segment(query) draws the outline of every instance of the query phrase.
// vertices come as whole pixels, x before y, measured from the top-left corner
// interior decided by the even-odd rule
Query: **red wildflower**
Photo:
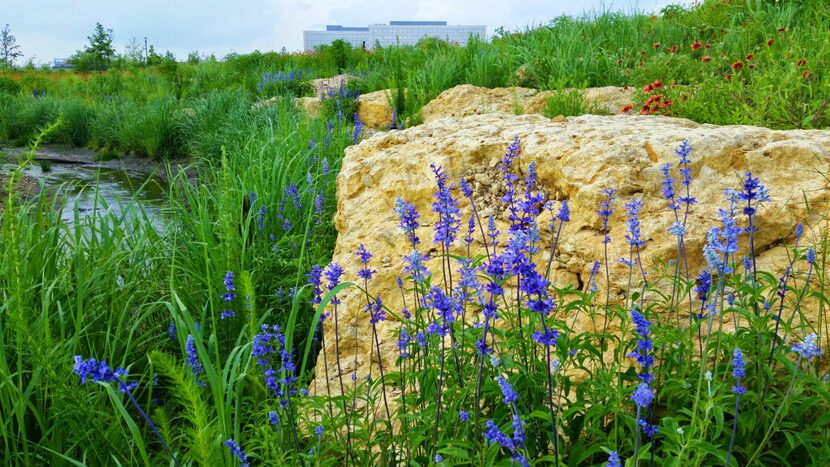
[[[728,81],[731,80],[732,75],[730,74],[725,74],[724,77],[724,79]]]
[[[633,109],[633,104],[628,104],[626,105],[620,109],[620,112],[623,113],[627,113],[631,110]]]
[[[643,91],[644,93],[648,93],[654,90],[652,84],[648,84],[643,87]]]
[[[736,61],[731,66],[733,70],[738,71],[742,69],[744,64],[743,63],[742,61]]]
[[[672,81],[670,84],[671,89],[672,88],[675,88],[677,86],[677,82],[676,81]]]
[[[775,43],[775,39],[769,39],[767,42],[767,46],[770,47]]]
[[[659,49],[661,47],[661,43],[659,42],[657,42],[653,44],[653,48],[655,49]]]
[[[640,113],[643,114],[648,114],[650,110],[649,106],[645,105],[641,108]]]
[[[750,54],[747,54],[745,58],[747,59],[745,60],[752,60],[754,58],[754,54],[752,53],[748,53]]]
[[[676,45],[672,45],[669,50],[670,55],[671,54],[675,54],[678,50],[678,46]]]
[[[702,47],[702,43],[699,41],[695,41],[690,45],[692,51],[697,50],[701,48]]]
[[[674,102],[670,99],[667,99],[667,100],[661,103],[661,105],[663,108],[667,108],[671,106],[673,103]]]
[[[706,55],[701,58],[701,62],[707,63],[711,62],[712,58],[710,55]]]
[[[786,32],[786,28],[784,27],[782,27],[777,30],[777,32],[780,34],[784,34],[782,33]]]
[[[807,79],[808,79],[811,77],[811,73],[807,70],[804,70],[802,73],[802,78]]]
[[[622,59],[618,59],[617,61],[617,65],[621,65],[623,64],[623,60]]]
[[[658,89],[662,87],[663,87],[663,83],[659,80],[656,80],[652,82],[651,85],[653,88],[654,89]]]
[[[749,64],[748,67],[750,69],[754,69],[757,67],[753,64]]]
[[[807,64],[807,60],[803,58],[801,58],[796,62],[796,66],[800,67],[803,66]]]
[[[646,55],[646,52],[645,51],[641,51],[640,54],[642,56]]]
[[[704,46],[705,49],[711,49],[712,46],[710,45],[712,44],[706,43]]]

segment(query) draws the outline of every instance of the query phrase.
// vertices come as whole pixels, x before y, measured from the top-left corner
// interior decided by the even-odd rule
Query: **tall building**
[[[331,44],[335,40],[340,39],[350,43],[353,47],[366,48],[371,48],[378,44],[383,47],[393,45],[414,45],[421,39],[429,37],[440,39],[459,45],[465,45],[471,35],[477,36],[482,40],[486,38],[486,27],[482,25],[448,25],[446,21],[390,21],[389,24],[372,24],[367,27],[347,27],[339,25],[327,25],[325,31],[303,31],[304,50],[313,50],[319,46]]]

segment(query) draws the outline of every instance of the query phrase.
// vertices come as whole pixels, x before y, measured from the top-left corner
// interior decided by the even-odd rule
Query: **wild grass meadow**
[[[0,142],[30,148],[9,175],[10,186],[0,206],[0,455],[2,465],[608,465],[827,465],[830,460],[826,242],[808,243],[803,226],[794,224],[789,266],[780,272],[757,269],[753,237],[765,227],[754,214],[774,196],[750,172],[726,194],[711,226],[686,225],[698,183],[688,170],[696,149],[684,143],[664,173],[663,191],[620,198],[613,185],[606,188],[596,213],[605,233],[595,238],[599,249],[609,241],[609,218],[626,218],[628,289],[620,301],[607,294],[612,257],[597,262],[587,283],[555,288],[541,253],[569,234],[569,205],[544,198],[532,169],[520,174],[521,140],[506,141],[498,168],[508,192],[496,208],[510,219],[504,232],[478,214],[467,180],[449,180],[441,167],[432,167],[436,191],[430,212],[417,212],[409,199],[398,198],[393,215],[408,245],[398,285],[407,308],[390,310],[372,290],[377,258],[361,246],[353,257],[363,265],[357,277],[345,277],[341,265],[331,262],[334,245],[335,180],[346,146],[358,144],[367,132],[354,113],[357,95],[381,89],[399,89],[395,106],[400,122],[418,125],[420,108],[447,88],[466,83],[487,87],[518,86],[556,90],[614,85],[641,89],[628,111],[682,117],[705,123],[817,129],[829,126],[830,4],[826,1],[757,1],[705,1],[693,7],[666,7],[660,15],[602,13],[584,17],[563,17],[525,31],[498,30],[493,38],[459,47],[436,41],[369,51],[335,47],[304,54],[261,53],[142,66],[122,62],[104,73],[10,69],[0,70]],[[27,198],[13,189],[39,148],[48,143],[93,148],[101,158],[146,156],[165,167],[167,198],[158,220],[140,209],[110,210],[104,199],[91,214],[63,219],[51,192]],[[365,321],[396,321],[397,364],[375,365],[367,379],[343,370],[349,362],[316,360],[321,347],[351,340],[338,296],[351,287],[365,295]],[[644,198],[661,199],[675,220],[676,253],[661,272],[642,269],[639,211]],[[320,116],[307,116],[293,99],[313,94],[307,80],[349,72],[360,79],[326,99]],[[704,270],[684,269],[687,230],[708,231]],[[576,113],[586,110],[564,90],[550,106]],[[423,264],[430,247],[440,251],[442,270],[428,271]],[[330,373],[328,386],[309,393],[309,383],[320,368]],[[573,315],[590,317],[596,332],[575,330]],[[451,243],[468,245],[466,256],[449,255]],[[334,325],[336,342],[325,342],[322,326]],[[672,283],[669,291],[653,286],[654,274]],[[418,237],[433,228],[436,242],[425,246]],[[816,327],[803,318],[806,309],[819,314]],[[462,207],[477,214],[461,218]],[[538,224],[544,211],[551,223]]]

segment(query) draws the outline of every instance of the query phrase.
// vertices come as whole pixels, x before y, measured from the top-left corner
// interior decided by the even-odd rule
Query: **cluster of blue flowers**
[[[220,313],[220,318],[224,320],[235,316],[235,312],[230,309],[231,302],[236,298],[234,280],[234,273],[231,271],[227,271],[224,280],[224,285],[226,289],[226,293],[222,295],[222,298],[225,302],[225,309]]]
[[[280,407],[285,408],[290,402],[290,397],[298,393],[293,384],[297,381],[296,368],[291,352],[285,347],[285,337],[281,332],[279,325],[270,326],[263,324],[260,332],[254,336],[251,356],[255,358],[263,373],[265,385],[279,399]],[[279,369],[275,369],[272,363],[272,358],[275,354],[279,354],[281,365]]]

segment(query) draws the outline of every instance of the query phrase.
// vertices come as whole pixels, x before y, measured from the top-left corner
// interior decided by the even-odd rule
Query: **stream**
[[[118,216],[131,212],[138,213],[142,210],[157,227],[161,227],[160,213],[167,196],[165,179],[157,174],[163,171],[151,161],[130,156],[108,161],[95,161],[93,152],[86,149],[60,148],[47,147],[38,151],[35,161],[25,169],[25,174],[37,180],[47,192],[57,195],[61,202],[61,218],[68,223],[75,222],[75,207],[78,207],[78,221],[95,214],[104,214],[106,210]],[[0,162],[0,173],[8,174],[17,167],[16,158],[23,154],[22,150],[5,149],[6,154],[11,155]]]

